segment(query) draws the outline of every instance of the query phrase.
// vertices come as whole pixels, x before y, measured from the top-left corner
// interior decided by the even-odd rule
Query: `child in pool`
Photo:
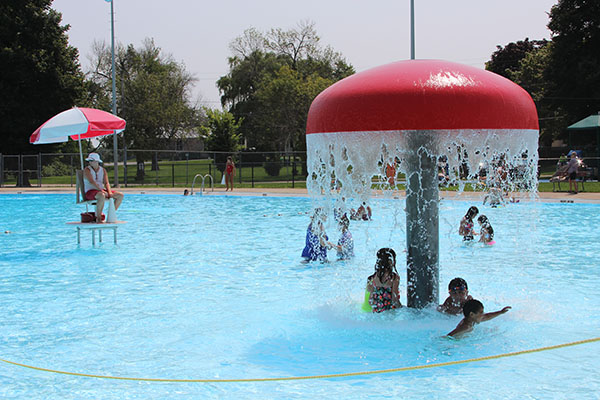
[[[321,208],[317,208],[315,211],[307,230],[306,237],[305,246],[302,252],[302,257],[307,261],[317,261],[327,262],[327,248],[329,245],[327,236],[325,232],[323,223],[326,219],[326,215]]]
[[[478,219],[480,226],[480,242],[487,244],[493,243],[494,238],[494,231],[488,219],[485,215],[480,215]]]
[[[494,318],[509,311],[512,308],[509,306],[505,307],[501,310],[489,313],[484,313],[484,307],[482,303],[477,300],[472,299],[465,303],[463,309],[464,318],[462,319],[454,330],[447,334],[447,336],[457,337],[473,330],[474,325]]]
[[[372,216],[372,211],[371,207],[366,204],[366,202],[362,202],[362,203],[357,210],[351,209],[350,216],[351,219],[356,220],[362,220],[367,221],[371,220]]]
[[[448,286],[449,296],[442,305],[438,306],[438,311],[445,313],[454,315],[458,315],[462,312],[464,304],[469,300],[472,300],[472,296],[468,295],[468,287],[466,281],[463,279],[458,277],[451,280]]]
[[[478,213],[478,208],[474,206],[471,206],[465,215],[462,219],[460,223],[459,230],[459,234],[463,236],[463,241],[468,241],[473,240],[475,234],[474,229],[474,224],[473,219]]]
[[[375,266],[375,273],[368,277],[366,290],[370,293],[369,298],[369,302],[373,312],[378,313],[388,310],[402,307],[399,296],[399,284],[400,278],[396,270],[396,254],[394,250],[390,248],[381,248],[377,253],[377,260]]]
[[[350,259],[354,257],[354,243],[353,238],[349,230],[349,221],[348,217],[344,214],[339,221],[339,225],[341,232],[341,236],[338,241],[337,245],[331,244],[331,248],[332,247],[336,248],[337,252],[337,256],[339,260],[346,260]]]

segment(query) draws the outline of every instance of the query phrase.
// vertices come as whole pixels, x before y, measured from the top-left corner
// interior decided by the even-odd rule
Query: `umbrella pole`
[[[81,140],[81,136],[79,133],[78,137],[79,149],[80,154],[80,158],[81,170],[85,169],[84,168],[84,165],[82,149]]]

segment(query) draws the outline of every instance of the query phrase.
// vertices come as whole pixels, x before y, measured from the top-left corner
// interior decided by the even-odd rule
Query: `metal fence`
[[[245,152],[236,153],[148,150],[126,150],[119,153],[118,177],[120,186],[129,187],[134,186],[191,187],[196,176],[205,177],[205,183],[212,181],[217,187],[222,181],[227,156],[233,156],[236,166],[235,184],[240,186],[251,187],[263,185],[286,187],[304,187],[306,179],[306,152],[285,153],[267,153]],[[75,171],[81,167],[80,155],[76,153],[40,153],[24,155],[10,155],[0,154],[0,187],[55,186],[75,186]],[[539,158],[538,168],[540,180],[549,179],[556,171],[560,158]],[[600,157],[584,157],[589,180],[598,180],[599,175]],[[100,153],[110,180],[114,180],[114,167],[112,161],[112,152],[108,151]]]
[[[261,153],[247,152],[233,153],[148,150],[127,150],[119,152],[118,178],[120,186],[128,187],[135,186],[190,187],[197,175],[211,177],[216,186],[222,182],[227,156],[232,156],[235,162],[236,170],[234,181],[237,185],[252,187],[263,184],[294,188],[306,184],[306,152],[276,153]],[[82,167],[79,153],[39,153],[31,155],[12,155],[0,154],[0,187],[55,186],[75,186],[75,172]],[[109,178],[114,186],[114,169],[112,153],[99,151]]]

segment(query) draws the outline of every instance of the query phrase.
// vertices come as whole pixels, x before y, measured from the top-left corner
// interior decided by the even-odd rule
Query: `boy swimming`
[[[474,325],[484,321],[487,321],[507,312],[512,308],[509,306],[505,307],[501,310],[489,313],[484,313],[484,307],[482,303],[477,300],[472,299],[467,301],[464,305],[463,310],[464,318],[462,319],[454,330],[447,334],[447,336],[458,337],[473,330]]]
[[[437,310],[448,314],[457,315],[461,313],[464,305],[468,300],[472,300],[472,297],[468,293],[468,287],[466,281],[463,279],[458,277],[451,280],[448,286],[449,295],[442,305],[438,306]]]

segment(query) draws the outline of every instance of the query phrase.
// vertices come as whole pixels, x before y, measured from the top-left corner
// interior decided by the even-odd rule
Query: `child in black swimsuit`
[[[462,219],[460,223],[459,230],[459,234],[463,236],[463,240],[468,241],[473,240],[474,236],[474,225],[473,218],[478,214],[478,210],[476,206],[471,206],[465,215]]]

